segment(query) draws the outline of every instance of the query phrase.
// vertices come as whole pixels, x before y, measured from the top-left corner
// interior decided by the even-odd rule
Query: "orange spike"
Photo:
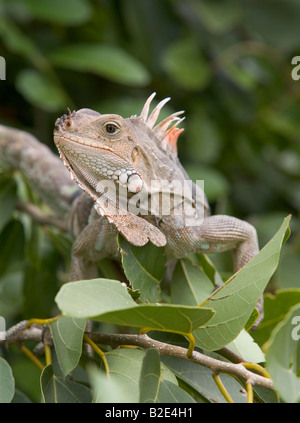
[[[165,139],[170,147],[176,152],[177,152],[177,140],[179,136],[184,130],[184,128],[179,129],[175,126],[171,128],[167,132]]]

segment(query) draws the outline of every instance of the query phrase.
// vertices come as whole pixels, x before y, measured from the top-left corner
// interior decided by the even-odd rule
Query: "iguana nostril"
[[[56,118],[55,125],[55,129],[57,132],[60,128],[60,123],[61,119],[59,117],[57,120]]]

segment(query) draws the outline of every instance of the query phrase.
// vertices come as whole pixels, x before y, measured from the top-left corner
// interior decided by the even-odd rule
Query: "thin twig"
[[[35,354],[31,352],[28,348],[23,345],[19,347],[21,348],[20,349],[37,367],[41,370],[45,369],[44,368],[44,366],[42,362],[37,358]]]
[[[233,399],[232,398],[228,392],[220,378],[219,374],[217,374],[213,373],[212,376],[214,380],[220,391],[228,403],[234,403]]]
[[[44,214],[39,208],[32,203],[18,200],[16,202],[16,208],[20,211],[24,212],[30,216],[36,223],[43,225],[51,225],[64,232],[67,232],[67,228],[65,223],[64,220],[57,218],[54,216]]]
[[[247,402],[249,403],[253,403],[253,387],[251,381],[246,381],[247,398]]]
[[[84,340],[87,344],[91,346],[94,351],[98,354],[103,362],[105,368],[106,374],[109,378],[109,371],[108,364],[106,359],[105,354],[91,339],[87,334],[84,334]]]

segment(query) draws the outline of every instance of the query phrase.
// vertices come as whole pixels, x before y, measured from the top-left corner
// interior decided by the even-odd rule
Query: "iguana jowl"
[[[182,112],[175,113],[156,125],[160,110],[169,98],[162,101],[149,113],[150,104],[154,96],[154,93],[146,102],[140,116],[134,116],[125,119],[119,115],[99,113],[89,109],[81,109],[64,115],[55,122],[54,140],[62,158],[72,177],[87,194],[78,198],[73,206],[74,214],[73,221],[80,219],[94,206],[88,225],[84,224],[74,244],[73,253],[72,278],[77,279],[86,277],[87,262],[92,275],[97,261],[107,255],[118,257],[117,234],[119,230],[133,245],[143,245],[149,241],[159,246],[166,245],[166,253],[171,257],[182,257],[192,251],[202,253],[212,253],[231,249],[233,253],[234,271],[238,270],[259,252],[256,229],[246,222],[230,216],[222,215],[209,216],[209,207],[205,197],[198,185],[193,185],[188,193],[181,197],[177,187],[189,178],[177,158],[176,141],[182,130],[176,126],[181,122],[179,116]],[[171,199],[170,213],[166,214],[160,212],[136,215],[128,210],[128,203],[138,192],[142,198],[150,198],[154,195],[168,195]],[[192,210],[195,225],[185,225],[185,216],[179,215],[182,210]],[[159,193],[151,181],[163,181],[167,182]],[[127,197],[117,196],[123,190],[127,191]]]

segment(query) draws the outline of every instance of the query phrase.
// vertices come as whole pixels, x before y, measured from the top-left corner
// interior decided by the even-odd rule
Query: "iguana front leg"
[[[74,241],[72,248],[70,275],[69,279],[72,281],[85,279],[89,279],[98,277],[98,262],[105,257],[109,257],[114,259],[118,259],[120,255],[118,250],[117,237],[118,232],[116,228],[108,222],[106,218],[98,214],[95,209],[93,200],[83,192],[73,203],[69,213],[68,224],[68,231],[72,234]]]
[[[101,224],[99,220],[91,222],[87,225],[73,243],[71,257],[71,265],[69,278],[71,282],[72,281],[87,279],[92,279],[98,277],[98,270],[97,261],[93,258],[95,258],[95,251],[94,247],[97,243],[98,230],[101,234]]]

